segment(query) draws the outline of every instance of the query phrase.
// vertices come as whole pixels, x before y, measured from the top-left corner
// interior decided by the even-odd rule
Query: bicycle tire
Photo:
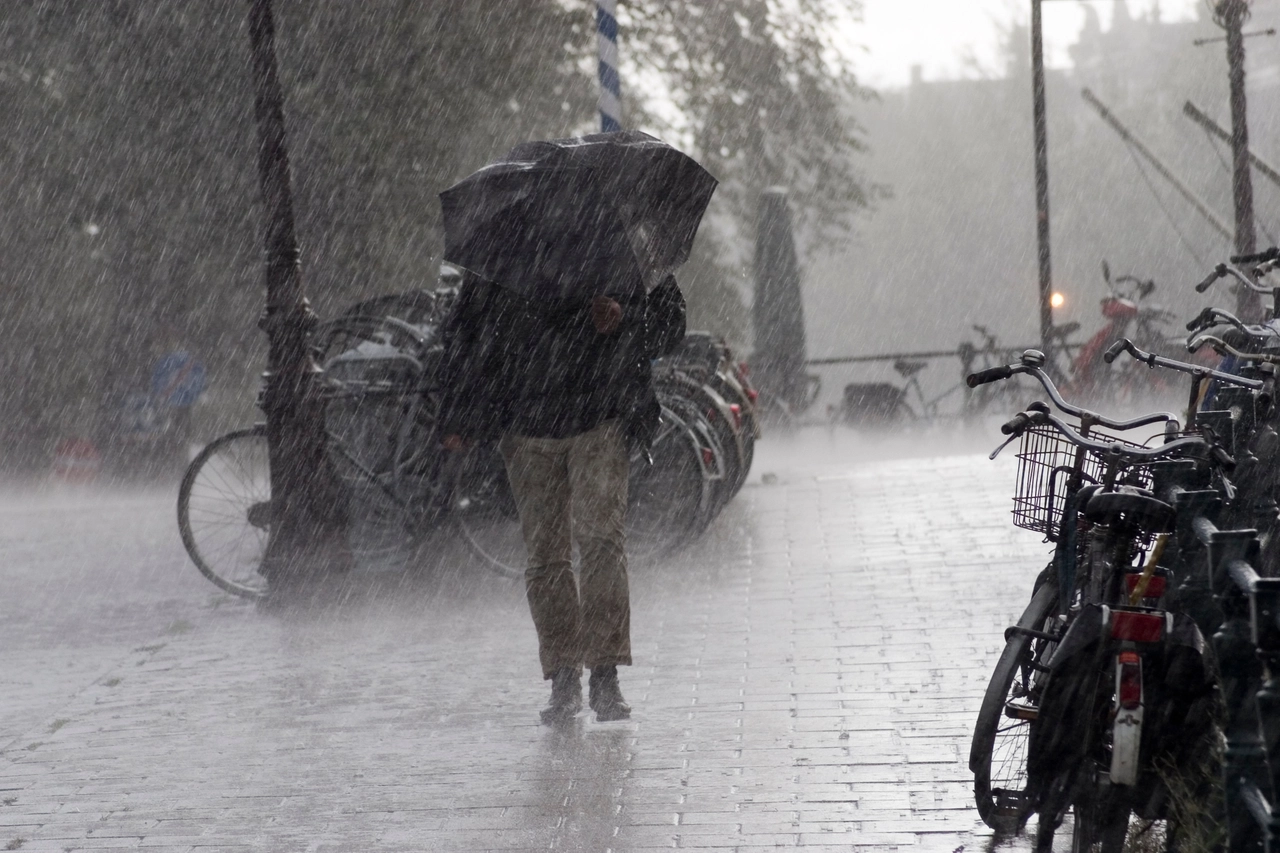
[[[628,542],[639,560],[657,559],[681,548],[703,531],[713,515],[712,481],[707,478],[702,457],[702,444],[696,431],[668,406],[664,406],[661,425],[649,451],[652,464],[642,458],[634,458],[630,474],[628,509]]]
[[[970,768],[974,775],[975,801],[981,818],[986,825],[1001,834],[1013,834],[1020,830],[1034,809],[1026,800],[1026,761],[1027,739],[1032,720],[1013,720],[1002,729],[1001,725],[1006,719],[1006,706],[1016,689],[1015,678],[1047,648],[1036,648],[1037,640],[1024,632],[1010,636],[992,674],[980,708],[971,744]],[[1017,623],[1018,628],[1041,631],[1056,609],[1057,599],[1056,585],[1051,580],[1040,584]]]
[[[455,468],[448,513],[452,525],[475,558],[485,567],[504,577],[515,578],[523,576],[527,563],[519,517],[507,478],[505,466],[494,445],[488,444],[468,450]]]
[[[1130,808],[1123,806],[1110,806],[1090,801],[1074,803],[1071,853],[1123,853],[1130,823]]]
[[[431,474],[439,469],[438,446],[434,440],[434,408],[423,380],[434,371],[432,359],[439,349],[427,345],[429,334],[393,318],[348,317],[329,322],[316,337],[319,346],[327,347],[325,413],[329,463],[348,494],[347,542],[357,563],[376,568],[407,568],[421,541],[438,519],[443,497]]]
[[[627,552],[629,559],[642,563],[659,559],[681,548],[705,529],[714,513],[712,484],[705,475],[701,450],[706,440],[668,407],[663,408],[664,423],[649,450],[655,464],[650,465],[638,455],[632,459],[628,485]],[[471,452],[457,467],[455,485],[449,516],[460,537],[480,564],[500,575],[513,578],[523,576],[527,562],[519,519],[506,477],[505,467],[493,448]],[[478,452],[495,454],[480,465],[473,455]]]
[[[708,420],[695,402],[683,396],[665,395],[661,399],[664,409],[693,439],[698,449],[697,463],[706,486],[706,500],[699,508],[696,516],[697,522],[695,535],[701,533],[733,496],[729,470],[728,454],[721,441],[714,426]]]
[[[726,425],[731,426],[731,433],[734,440],[733,447],[736,451],[732,468],[731,492],[736,495],[748,478],[754,455],[754,426],[749,405],[744,404],[729,385],[716,373],[704,386],[706,390],[715,395],[714,400],[724,416]],[[738,411],[732,410],[735,404]]]
[[[741,416],[741,406],[736,417],[730,407],[729,398],[712,384],[682,373],[674,373],[662,379],[658,384],[658,394],[662,400],[677,399],[698,407],[700,417],[714,432],[721,447],[726,451],[725,466],[725,476],[731,491],[735,493],[746,479],[746,454]]]
[[[207,579],[226,592],[251,600],[263,598],[267,592],[267,580],[260,572],[269,534],[270,512],[270,473],[265,426],[260,425],[227,433],[206,445],[187,467],[180,485],[177,506],[179,531],[183,544],[196,567]]]
[[[709,404],[702,412],[703,419],[713,432],[724,455],[723,468],[723,486],[721,490],[721,506],[727,504],[737,493],[746,480],[746,454],[741,433],[741,427],[733,422],[733,416],[723,398],[709,388],[701,387],[697,390]]]

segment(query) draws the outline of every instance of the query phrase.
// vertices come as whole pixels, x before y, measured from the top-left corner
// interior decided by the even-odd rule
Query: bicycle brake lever
[[[1220,478],[1225,496],[1228,502],[1233,501],[1236,495],[1236,488],[1234,485],[1224,473]]]
[[[1212,324],[1214,316],[1214,308],[1211,306],[1204,309],[1193,319],[1186,323],[1186,329],[1190,332],[1196,332]]]
[[[1219,264],[1215,266],[1214,271],[1194,287],[1196,292],[1202,293],[1206,290],[1218,279],[1224,277],[1228,274],[1226,264]]]
[[[1020,433],[1012,435],[1002,443],[993,451],[989,455],[989,460],[994,460],[1002,451],[1007,446],[1020,437]]]

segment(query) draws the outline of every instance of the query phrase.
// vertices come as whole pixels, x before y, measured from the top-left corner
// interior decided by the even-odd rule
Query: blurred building
[[[1038,338],[1035,221],[1028,37],[1025,29],[1012,29],[1001,73],[981,79],[929,82],[916,73],[909,87],[885,92],[861,112],[872,148],[871,179],[889,186],[893,195],[878,204],[843,248],[806,266],[805,294],[810,357],[945,348],[974,337],[972,323],[988,325],[1008,344],[1030,344]],[[1190,286],[1231,247],[1149,168],[1141,164],[1079,95],[1088,86],[1225,221],[1231,222],[1229,151],[1181,114],[1187,99],[1229,127],[1225,49],[1221,41],[1197,48],[1192,41],[1222,35],[1212,21],[1166,22],[1155,16],[1133,18],[1123,1],[1105,32],[1091,6],[1068,71],[1049,71],[1047,85],[1052,245],[1055,286],[1068,300],[1055,321],[1079,320],[1088,334],[1102,325],[1097,304],[1104,292],[1099,263],[1106,258],[1114,271],[1156,278],[1159,289],[1153,299],[1180,311],[1198,310],[1205,302]],[[1280,162],[1276,123],[1280,122],[1280,67],[1273,38],[1247,39],[1251,142],[1256,154]],[[1270,245],[1280,224],[1280,190],[1254,174],[1260,245]],[[1280,23],[1280,10],[1258,9],[1249,31]],[[876,367],[826,376],[828,394],[846,377],[873,378]]]

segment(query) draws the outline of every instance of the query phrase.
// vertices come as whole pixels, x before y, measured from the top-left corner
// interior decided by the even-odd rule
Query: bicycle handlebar
[[[1280,364],[1280,355],[1268,353],[1252,353],[1239,350],[1220,337],[1206,333],[1198,336],[1187,343],[1187,349],[1193,353],[1199,350],[1203,345],[1208,344],[1220,355],[1233,357],[1240,360],[1247,361],[1262,362],[1272,364]]]
[[[1277,268],[1280,264],[1280,258],[1268,260],[1263,262],[1254,267],[1253,272],[1254,276],[1258,278],[1264,277]]]
[[[1258,284],[1232,265],[1220,263],[1215,266],[1213,272],[1201,282],[1194,287],[1197,292],[1205,292],[1217,279],[1229,276],[1234,278],[1247,289],[1257,293],[1274,295],[1279,288],[1269,287]]]
[[[1032,425],[1051,425],[1074,445],[1099,454],[1106,454],[1124,457],[1135,463],[1145,463],[1176,455],[1193,448],[1208,450],[1208,442],[1201,436],[1185,436],[1151,448],[1126,446],[1116,441],[1102,441],[1084,436],[1053,414],[1045,412],[1023,412],[1005,425],[1012,428],[1004,434],[1019,435]]]
[[[1196,332],[1200,329],[1206,329],[1216,324],[1221,320],[1227,320],[1232,324],[1239,323],[1234,314],[1229,314],[1216,308],[1211,305],[1186,322],[1188,332]]]
[[[979,371],[966,378],[966,383],[970,388],[1022,374],[1033,376],[1045,390],[1056,407],[1065,413],[1081,418],[1082,422],[1104,426],[1115,430],[1122,431],[1160,422],[1179,424],[1177,416],[1168,412],[1158,412],[1123,421],[1114,420],[1097,413],[1069,403],[1062,397],[1053,381],[1042,368],[1045,360],[1044,354],[1036,350],[1028,350],[1023,353],[1020,363]]]
[[[1231,256],[1229,259],[1233,264],[1250,263],[1264,263],[1270,261],[1280,260],[1280,247],[1271,247],[1271,248],[1255,253]]]
[[[1215,268],[1208,276],[1195,286],[1195,291],[1199,293],[1203,293],[1219,278],[1226,274],[1226,264],[1218,264]]]
[[[969,375],[966,379],[966,383],[969,388],[975,388],[981,385],[1006,379],[1013,375],[1013,369],[1009,366],[998,366],[979,371]]]
[[[1013,435],[1020,434],[1031,422],[1031,412],[1022,412],[1001,426],[1001,433],[1005,435]]]
[[[1103,360],[1108,364],[1113,363],[1120,353],[1126,349],[1126,345],[1129,344],[1128,339],[1122,339],[1113,343],[1103,354]]]
[[[1280,335],[1277,330],[1265,325],[1246,325],[1234,315],[1227,311],[1209,306],[1200,313],[1196,318],[1187,324],[1187,329],[1194,334],[1205,331],[1214,326],[1224,323],[1228,324],[1246,338],[1261,344],[1269,339],[1275,341]],[[1188,349],[1194,352],[1191,348],[1188,341]]]
[[[1159,366],[1185,373],[1201,378],[1212,378],[1225,383],[1257,390],[1263,387],[1262,381],[1250,379],[1192,364],[1178,361],[1141,350],[1126,338],[1113,344],[1102,357],[1107,363],[1111,363],[1123,352],[1127,352],[1136,360],[1153,368]]]

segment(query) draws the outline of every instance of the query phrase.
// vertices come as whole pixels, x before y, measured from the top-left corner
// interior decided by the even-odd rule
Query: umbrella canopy
[[[445,260],[529,297],[577,298],[602,293],[626,297],[636,290],[652,289],[688,258],[700,221],[718,182],[696,161],[652,136],[631,130],[569,139],[521,143],[501,160],[485,167],[441,193],[446,242]]]

